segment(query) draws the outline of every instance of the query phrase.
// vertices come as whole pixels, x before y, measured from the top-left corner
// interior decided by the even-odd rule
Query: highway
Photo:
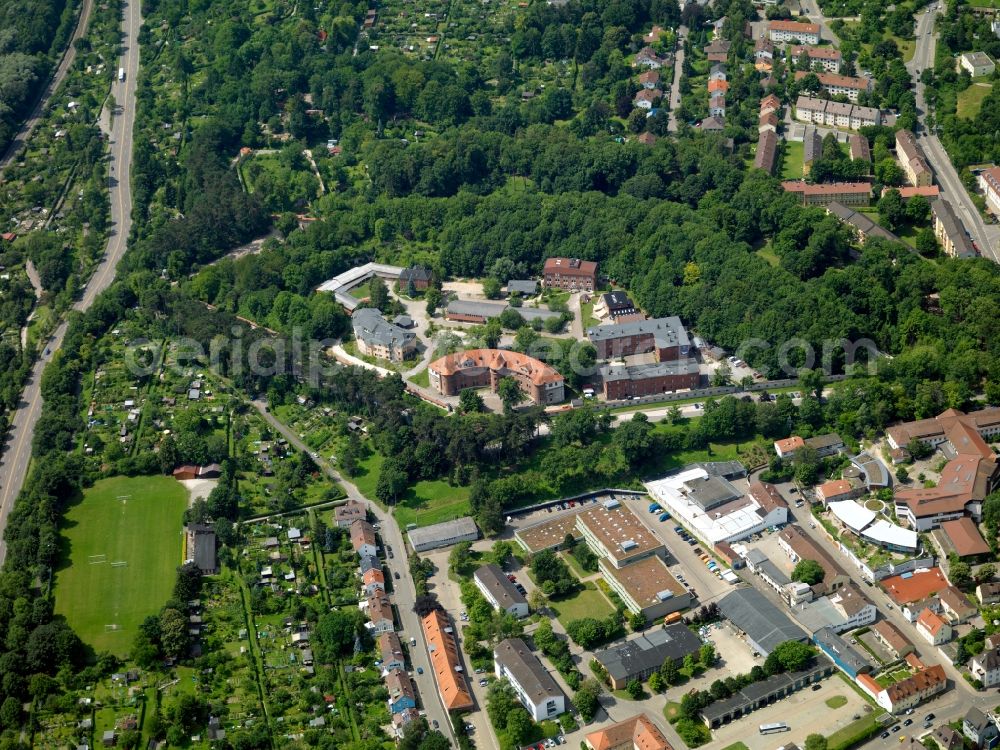
[[[59,64],[28,117],[22,124],[18,132],[0,161],[0,172],[4,171],[18,154],[30,138],[38,124],[54,92],[59,88],[72,66],[76,56],[75,42],[86,33],[93,6],[93,0],[83,0],[75,29],[65,49]]]
[[[934,26],[937,16],[937,5],[933,5],[930,12],[919,12],[916,17],[916,44],[913,58],[906,66],[916,80],[916,103],[919,120],[924,127],[917,135],[917,140],[933,170],[943,198],[951,205],[979,248],[983,256],[1000,264],[1000,251],[995,233],[989,230],[961,181],[958,174],[940,141],[926,126],[927,105],[925,97],[925,86],[919,77],[924,69],[932,68],[934,64],[936,41]]]
[[[416,685],[429,724],[437,720],[441,732],[454,743],[455,737],[449,716],[443,705],[434,679],[428,651],[418,617],[413,610],[416,594],[413,582],[409,572],[404,539],[394,517],[366,498],[355,485],[340,476],[323,456],[318,455],[313,460],[329,478],[342,487],[349,498],[364,504],[380,525],[379,533],[385,546],[392,548],[394,557],[384,561],[390,572],[400,574],[397,581],[393,575],[391,600],[396,609],[401,627],[401,640],[408,643],[410,638],[415,639],[418,645],[409,647],[412,670],[410,675]],[[272,415],[264,402],[253,400],[252,404],[269,424],[286,438],[293,447],[311,456],[311,450],[293,430]],[[417,667],[423,668],[423,674],[417,674]]]
[[[110,195],[110,233],[105,255],[87,284],[83,294],[74,307],[78,312],[87,310],[99,294],[112,285],[117,265],[126,249],[131,226],[132,197],[130,187],[135,91],[139,67],[138,33],[142,23],[140,0],[123,0],[122,54],[118,67],[125,69],[125,82],[114,81],[112,91],[118,110],[114,115],[109,143]],[[2,537],[11,510],[22,487],[30,465],[34,428],[41,413],[42,401],[40,391],[42,372],[54,353],[61,347],[68,326],[65,321],[58,326],[48,342],[45,350],[33,366],[7,436],[0,468],[0,563],[6,557],[6,544]]]

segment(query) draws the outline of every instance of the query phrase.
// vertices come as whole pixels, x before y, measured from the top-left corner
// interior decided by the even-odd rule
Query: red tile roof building
[[[827,205],[832,202],[837,202],[847,206],[854,206],[859,205],[866,206],[870,204],[872,195],[871,183],[844,183],[808,184],[803,181],[783,181],[782,186],[786,192],[791,192],[801,195],[804,205]]]
[[[489,387],[495,392],[500,379],[511,376],[534,404],[552,404],[561,402],[564,397],[564,378],[558,371],[536,359],[517,352],[493,349],[474,349],[447,355],[431,363],[428,368],[430,385],[444,396],[455,396],[467,388]]]
[[[543,285],[571,291],[594,291],[597,285],[597,262],[561,257],[555,257],[546,259],[543,270]]]
[[[639,714],[586,735],[585,742],[589,750],[674,750],[662,733],[646,715]]]
[[[442,610],[437,609],[421,619],[424,635],[430,654],[431,667],[443,703],[447,711],[473,709],[473,703],[452,627],[446,615]]]

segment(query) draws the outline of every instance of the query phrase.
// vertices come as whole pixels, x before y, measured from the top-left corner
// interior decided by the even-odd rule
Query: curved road
[[[30,138],[41,119],[43,113],[54,92],[58,89],[75,61],[76,53],[75,42],[85,34],[89,23],[89,19],[93,6],[93,0],[83,0],[76,27],[60,62],[29,116],[22,124],[20,129],[10,144],[0,163],[0,172],[6,169],[14,158],[21,150]]]
[[[89,308],[99,294],[109,287],[114,279],[116,267],[126,249],[131,226],[132,198],[130,188],[135,91],[139,65],[138,33],[142,23],[140,0],[123,0],[122,54],[119,64],[127,73],[124,83],[115,80],[111,91],[119,107],[113,117],[109,146],[111,182],[110,186],[111,220],[110,235],[104,257],[89,281],[74,309],[84,311]],[[61,346],[68,326],[64,321],[55,330],[44,353],[34,364],[7,436],[0,468],[0,536],[5,529],[9,514],[22,487],[30,464],[34,429],[41,412],[40,382],[43,370],[54,352]],[[7,549],[5,540],[0,539],[0,563],[5,557]]]

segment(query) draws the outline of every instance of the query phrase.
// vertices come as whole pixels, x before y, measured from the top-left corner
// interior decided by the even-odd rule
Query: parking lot
[[[806,736],[818,731],[827,736],[868,712],[869,705],[840,677],[838,673],[822,681],[818,690],[807,689],[794,694],[713,732],[713,744],[724,747],[741,740],[750,750],[773,750],[777,747],[793,743],[804,748]],[[758,730],[760,724],[783,722],[790,726],[790,731],[772,735],[761,735]]]

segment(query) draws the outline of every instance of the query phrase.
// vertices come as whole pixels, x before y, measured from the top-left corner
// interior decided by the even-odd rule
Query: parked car
[[[879,736],[883,739],[884,739],[889,737],[889,733],[890,732],[886,731]]]
[[[911,718],[908,718],[903,722],[903,726],[909,726],[913,724],[913,720]]]
[[[929,713],[924,717],[924,721],[931,721],[935,718],[935,714],[933,713]]]
[[[423,668],[419,666],[416,669],[418,675],[422,675],[424,672]]]
[[[394,572],[393,575],[395,580],[400,580],[400,575],[398,571],[396,572]]]

